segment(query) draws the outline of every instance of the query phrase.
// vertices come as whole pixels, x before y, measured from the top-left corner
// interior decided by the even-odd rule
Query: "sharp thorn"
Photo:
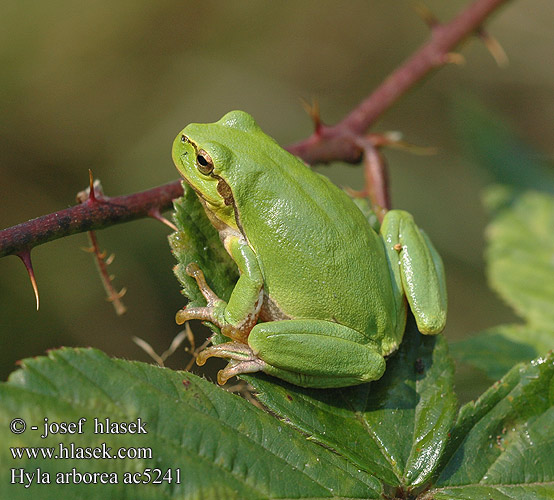
[[[401,142],[403,139],[403,133],[399,131],[388,131],[383,134],[384,137],[390,142]]]
[[[39,296],[38,287],[34,273],[33,267],[31,261],[30,250],[26,250],[16,255],[21,259],[27,270],[33,289],[36,300],[36,309],[38,312],[40,303]]]
[[[91,169],[88,169],[89,175],[89,201],[93,202],[97,201],[96,198],[94,187],[94,181],[93,174]]]
[[[422,146],[410,143],[401,139],[403,135],[398,132],[386,132],[381,134],[380,143],[375,145],[382,146],[387,146],[395,149],[404,150],[417,155],[434,155],[438,151],[436,147],[428,146]]]
[[[315,134],[319,134],[321,132],[321,128],[322,124],[320,114],[319,101],[314,98],[311,104],[302,99],[301,102],[304,109],[311,118],[314,125],[314,130]]]
[[[508,57],[502,46],[500,44],[496,39],[482,28],[477,29],[477,34],[484,44],[487,49],[492,56],[499,67],[505,67],[508,65],[509,61]]]
[[[154,208],[149,212],[149,216],[161,222],[176,232],[178,231],[178,228],[170,221],[161,215],[161,214],[157,208]]]
[[[431,29],[439,25],[439,21],[438,20],[431,10],[427,6],[420,2],[415,2],[411,5],[415,11],[425,23]]]
[[[444,57],[444,62],[447,63],[452,63],[461,66],[461,65],[465,65],[466,61],[465,57],[462,54],[458,53],[453,52],[446,54]]]
[[[103,203],[103,193],[101,184],[99,180],[94,181],[92,171],[93,170],[89,169],[89,186],[85,189],[77,193],[76,197],[77,203]]]

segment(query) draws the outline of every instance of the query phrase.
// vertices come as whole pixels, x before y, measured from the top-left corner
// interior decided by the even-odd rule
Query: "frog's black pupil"
[[[181,139],[180,137],[181,142],[187,142],[187,139],[185,135],[181,135]]]
[[[198,155],[197,158],[198,163],[202,166],[208,166],[209,164],[207,160],[201,155]]]

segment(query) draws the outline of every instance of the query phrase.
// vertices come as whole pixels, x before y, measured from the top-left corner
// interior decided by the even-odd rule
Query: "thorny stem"
[[[309,137],[286,148],[292,153],[302,158],[308,163],[326,163],[339,160],[356,163],[360,160],[362,152],[356,141],[359,136],[365,133],[370,126],[408,90],[433,70],[449,62],[449,53],[468,36],[482,31],[482,24],[489,15],[508,0],[477,0],[447,24],[434,24],[431,28],[431,39],[422,46],[390,75],[365,99],[342,120],[334,126],[322,125]]]
[[[470,34],[483,33],[482,24],[491,13],[508,0],[476,0],[447,24],[432,23],[430,40],[421,47],[339,123],[333,126],[327,126],[319,122],[314,133],[309,137],[288,147],[288,150],[310,164],[328,162],[338,160],[355,163],[360,161],[364,154],[363,140],[368,128],[408,90],[433,70],[449,62],[449,52]],[[101,203],[84,203],[0,231],[0,257],[14,254],[23,255],[34,247],[49,241],[81,232],[100,229],[116,224],[158,214],[171,208],[172,200],[182,195],[182,188],[179,180],[166,185],[130,195],[111,198],[104,197]],[[377,200],[388,200],[388,193],[377,193]],[[386,189],[386,183],[382,183],[382,189]]]
[[[180,180],[168,184],[141,192],[125,196],[111,197],[102,197],[101,201],[85,202],[57,212],[40,217],[0,231],[0,257],[20,253],[41,244],[63,237],[82,232],[101,229],[120,223],[150,216],[152,211],[158,212],[167,210],[172,207],[172,200],[181,196],[183,192]]]

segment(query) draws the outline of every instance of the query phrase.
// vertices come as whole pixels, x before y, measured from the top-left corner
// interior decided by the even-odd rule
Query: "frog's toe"
[[[223,385],[231,378],[240,374],[255,373],[263,370],[265,363],[257,358],[247,361],[239,361],[231,360],[227,366],[227,367],[219,371],[217,375],[218,384]]]
[[[184,324],[185,322],[193,319],[197,319],[203,321],[207,321],[212,323],[221,328],[222,325],[215,312],[214,307],[208,307],[186,307],[180,310],[176,313],[175,320],[178,325]]]
[[[219,345],[208,347],[198,354],[196,362],[201,367],[211,357],[219,357],[229,359],[229,363],[226,368],[218,372],[218,382],[221,386],[231,377],[245,373],[255,373],[264,369],[265,363],[256,356],[248,345],[237,342],[228,342]]]
[[[207,283],[203,272],[197,264],[192,262],[187,265],[185,269],[186,273],[196,281],[199,289],[209,305],[211,305],[221,301],[221,300],[216,294],[210,287]]]
[[[211,357],[219,357],[239,361],[249,361],[258,359],[249,346],[245,344],[237,342],[228,342],[209,347],[200,352],[197,358],[197,364],[201,366]]]

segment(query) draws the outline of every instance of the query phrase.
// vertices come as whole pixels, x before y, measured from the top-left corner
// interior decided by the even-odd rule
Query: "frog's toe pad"
[[[227,366],[227,367],[219,371],[217,376],[218,384],[223,386],[227,381],[227,380],[233,377],[241,374],[252,373],[263,371],[265,364],[262,360],[256,359],[246,361],[239,361],[231,360]]]
[[[244,373],[252,373],[262,371],[266,364],[256,356],[248,345],[238,342],[228,342],[218,345],[209,347],[200,352],[196,359],[197,365],[202,366],[211,357],[218,357],[230,359],[230,361],[226,368],[218,372],[218,382],[221,386],[231,377]]]

